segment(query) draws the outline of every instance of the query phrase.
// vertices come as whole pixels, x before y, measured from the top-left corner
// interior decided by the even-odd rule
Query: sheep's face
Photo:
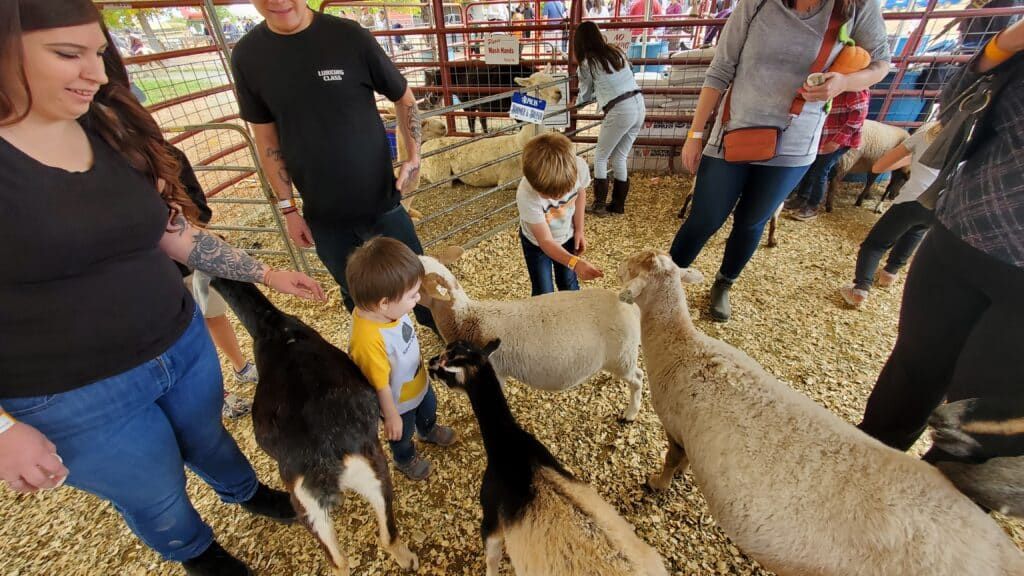
[[[451,290],[459,288],[457,280],[448,268],[438,260],[429,256],[419,256],[425,271],[424,278],[420,288],[421,301],[428,306],[435,301],[451,301]]]
[[[520,86],[527,88],[551,83],[555,80],[550,71],[540,71],[533,74],[527,78],[514,78],[515,82]],[[551,104],[556,104],[562,101],[563,95],[562,90],[557,85],[538,89],[528,90],[530,95],[539,97]]]
[[[645,288],[652,277],[659,277],[668,276],[684,283],[699,283],[703,281],[703,275],[698,271],[692,268],[678,268],[665,251],[645,250],[632,255],[619,265],[617,274],[624,287],[618,296],[622,302],[633,303],[643,294]]]
[[[443,353],[430,359],[428,366],[429,373],[434,379],[442,381],[450,388],[466,392],[477,381],[476,377],[482,367],[489,364],[490,355],[500,346],[500,340],[496,339],[490,342],[482,349],[478,348],[466,341],[457,341],[449,344]]]
[[[435,117],[424,119],[422,125],[422,141],[426,141],[443,137],[447,135],[447,126],[444,121]]]

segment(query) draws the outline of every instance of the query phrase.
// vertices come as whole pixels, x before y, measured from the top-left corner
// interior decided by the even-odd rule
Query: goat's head
[[[530,88],[550,83],[556,80],[553,76],[549,67],[543,71],[536,72],[527,78],[514,78],[516,84],[525,88]],[[546,101],[551,105],[561,102],[563,98],[563,94],[561,88],[557,85],[528,90],[529,95],[539,97]]]
[[[673,278],[676,282],[691,283],[699,283],[703,281],[703,275],[696,269],[678,267],[664,251],[650,250],[645,250],[632,255],[619,265],[617,275],[624,286],[619,295],[620,300],[627,303],[633,303],[640,300],[649,281],[666,277]]]
[[[495,352],[500,345],[500,339],[494,339],[481,349],[465,341],[456,341],[448,345],[443,353],[430,359],[428,366],[429,372],[434,379],[442,381],[450,388],[463,391],[468,393],[469,389],[477,380],[476,376],[485,365],[489,364],[491,355]]]
[[[438,301],[451,301],[453,291],[462,289],[452,272],[445,266],[455,261],[463,254],[461,247],[449,247],[442,251],[438,258],[427,256],[419,256],[424,268],[425,273],[420,289],[421,302],[428,307]]]

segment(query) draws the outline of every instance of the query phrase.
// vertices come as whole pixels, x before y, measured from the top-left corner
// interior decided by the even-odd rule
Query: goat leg
[[[317,494],[318,490],[308,487],[304,483],[305,478],[299,475],[291,490],[292,502],[304,526],[313,534],[328,557],[330,563],[333,576],[349,576],[350,570],[347,556],[340,551],[328,505],[329,499]]]
[[[357,492],[368,502],[376,513],[381,543],[403,570],[418,570],[418,558],[399,537],[393,511],[393,490],[390,476],[385,458],[379,444],[372,442],[368,455],[350,456],[345,459],[345,468],[341,477],[341,486]]]

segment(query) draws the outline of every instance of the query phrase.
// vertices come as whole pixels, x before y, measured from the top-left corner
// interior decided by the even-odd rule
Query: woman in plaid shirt
[[[1002,31],[970,62],[942,96],[944,107],[974,83],[981,74],[992,71],[1006,80],[1002,90],[993,95],[961,165],[950,177],[935,207],[936,223],[920,248],[906,282],[897,341],[869,399],[860,429],[897,449],[907,450],[923,432],[929,415],[945,399],[952,401],[973,397],[995,397],[1021,394],[1024,371],[1024,210],[1024,53],[1024,20]]]
[[[799,186],[795,196],[786,202],[785,210],[793,210],[792,218],[801,221],[808,221],[817,217],[820,204],[825,194],[833,169],[840,159],[849,149],[859,147],[861,142],[861,129],[867,116],[870,97],[868,89],[859,91],[845,92],[833,98],[831,109],[823,127],[817,157]]]

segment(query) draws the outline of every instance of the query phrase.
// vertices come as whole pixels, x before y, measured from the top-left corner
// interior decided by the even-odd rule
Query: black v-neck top
[[[0,137],[0,407],[4,397],[21,397],[61,393],[125,371],[163,353],[185,331],[194,309],[174,262],[157,246],[166,228],[169,209],[151,182],[97,135],[86,129],[93,152],[93,166],[85,172],[72,172],[44,165]]]

